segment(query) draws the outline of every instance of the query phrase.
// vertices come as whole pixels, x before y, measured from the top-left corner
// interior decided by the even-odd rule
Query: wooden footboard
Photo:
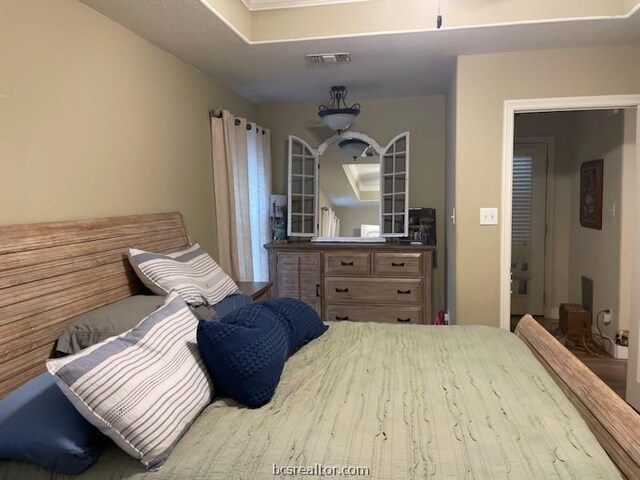
[[[519,322],[515,332],[528,346],[569,398],[585,420],[600,443],[622,473],[629,479],[640,479],[640,415],[635,411],[568,350],[562,345],[536,321],[527,314]]]

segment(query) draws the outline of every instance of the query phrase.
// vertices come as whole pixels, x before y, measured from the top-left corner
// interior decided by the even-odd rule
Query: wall
[[[606,47],[516,52],[458,57],[457,67],[456,150],[455,178],[456,184],[456,324],[472,324],[499,325],[500,292],[500,228],[479,226],[478,215],[480,207],[499,207],[501,201],[503,116],[504,100],[511,99],[623,94],[640,93],[640,46],[612,46]]]
[[[444,208],[445,96],[429,96],[367,100],[351,99],[362,104],[362,112],[352,127],[353,131],[360,131],[369,135],[382,145],[386,145],[396,134],[406,131],[411,131],[411,152],[410,207],[436,207],[438,244],[437,259],[437,268],[434,273],[434,310],[438,311],[443,306],[444,274]],[[300,137],[315,148],[333,133],[321,124],[316,113],[319,103],[325,99],[315,102],[267,103],[258,104],[258,117],[260,123],[271,130],[272,148],[273,182],[274,193],[286,193],[287,165],[287,139],[290,134]]]
[[[611,309],[613,316],[613,323],[607,327],[600,323],[606,337],[613,338],[618,327],[619,313],[620,259],[620,205],[624,116],[622,110],[615,114],[611,111],[596,111],[592,112],[581,112],[577,117],[575,136],[575,151],[571,191],[572,202],[570,224],[571,244],[569,262],[569,294],[571,299],[580,303],[581,295],[581,275],[593,279],[593,310],[594,316],[603,309]],[[582,227],[579,222],[580,168],[583,162],[603,158],[603,210],[601,230]]]
[[[457,117],[457,68],[453,73],[446,97],[446,133],[445,138],[446,150],[445,173],[445,223],[446,229],[445,233],[446,249],[445,263],[446,279],[445,290],[446,306],[449,316],[449,323],[454,324],[456,320],[456,248],[455,206],[456,189],[455,184],[456,139]]]
[[[72,0],[10,0],[3,2],[0,29],[0,174],[2,178],[0,224],[24,223],[179,210],[184,214],[192,237],[216,254],[217,248],[211,165],[211,143],[208,111],[214,108],[227,108],[240,115],[256,118],[256,108],[199,71],[166,53],[84,5]]]
[[[635,121],[635,110],[628,111],[620,110],[533,113],[517,115],[515,125],[516,139],[524,137],[553,137],[555,141],[555,158],[553,202],[553,220],[549,231],[553,241],[551,264],[551,285],[547,287],[547,306],[555,307],[555,314],[560,303],[582,303],[581,276],[586,276],[594,280],[594,314],[604,309],[612,309],[614,322],[606,328],[601,324],[606,335],[613,338],[618,329],[628,329],[630,316],[631,263],[634,221]],[[602,231],[585,228],[579,225],[580,166],[582,162],[599,158],[604,159],[603,214]]]
[[[380,213],[378,204],[375,206],[353,207],[335,208],[336,215],[340,220],[340,232],[341,236],[361,237],[361,225],[363,224],[378,225]]]
[[[325,207],[333,209],[334,207],[328,198],[320,188],[319,193],[319,209],[321,209]]]

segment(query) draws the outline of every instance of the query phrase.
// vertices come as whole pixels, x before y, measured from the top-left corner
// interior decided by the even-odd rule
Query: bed
[[[515,478],[640,478],[640,421],[637,414],[530,317],[523,318],[515,335],[495,328],[477,326],[461,327],[408,326],[345,322],[331,323],[329,331],[288,359],[273,401],[259,409],[247,409],[228,399],[216,399],[196,420],[160,470],[152,473],[114,446],[107,447],[95,465],[74,478],[101,479],[139,478],[162,479],[272,479],[276,470],[288,467],[365,467],[369,478],[386,479],[425,478]],[[190,243],[181,215],[171,213],[0,228],[0,395],[44,370],[44,362],[67,321],[80,313],[138,292],[140,287],[123,256],[129,245],[163,252],[182,248]],[[30,464],[0,460],[0,478],[68,478]]]

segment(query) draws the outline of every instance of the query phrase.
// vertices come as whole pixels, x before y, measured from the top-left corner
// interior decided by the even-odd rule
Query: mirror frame
[[[324,154],[327,148],[335,144],[344,139],[356,139],[364,141],[370,144],[375,149],[378,156],[381,156],[384,150],[374,139],[367,135],[363,133],[359,132],[348,132],[350,131],[340,134],[336,134],[326,140],[318,147],[317,152],[318,157]]]
[[[405,212],[404,233],[381,233],[379,237],[403,237],[408,235],[409,188],[409,175],[410,155],[409,151],[410,131],[403,132],[393,137],[386,147],[382,147],[377,141],[365,133],[354,131],[347,131],[335,134],[326,140],[316,149],[312,148],[306,141],[297,136],[289,135],[288,144],[288,186],[287,196],[288,200],[287,217],[287,232],[289,237],[317,237],[319,229],[319,172],[320,158],[329,147],[344,139],[350,138],[362,140],[370,144],[376,152],[382,169],[383,159],[391,147],[402,137],[406,137],[406,156],[407,160],[405,184]],[[316,170],[315,183],[315,201],[314,210],[315,214],[314,233],[297,233],[291,231],[292,164],[292,146],[294,141],[300,143],[311,152],[315,159]],[[381,231],[383,219],[382,211],[383,207],[383,201],[381,196],[379,208],[379,218]],[[380,191],[382,196],[384,176],[381,172],[380,181]]]

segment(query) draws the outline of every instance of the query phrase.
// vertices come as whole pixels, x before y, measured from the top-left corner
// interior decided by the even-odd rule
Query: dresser
[[[272,298],[287,297],[297,298],[313,306],[325,321],[367,321],[403,324],[429,324],[433,323],[432,300],[432,261],[435,247],[418,245],[390,244],[362,244],[291,242],[287,243],[271,243],[265,246],[269,253],[272,288]]]

